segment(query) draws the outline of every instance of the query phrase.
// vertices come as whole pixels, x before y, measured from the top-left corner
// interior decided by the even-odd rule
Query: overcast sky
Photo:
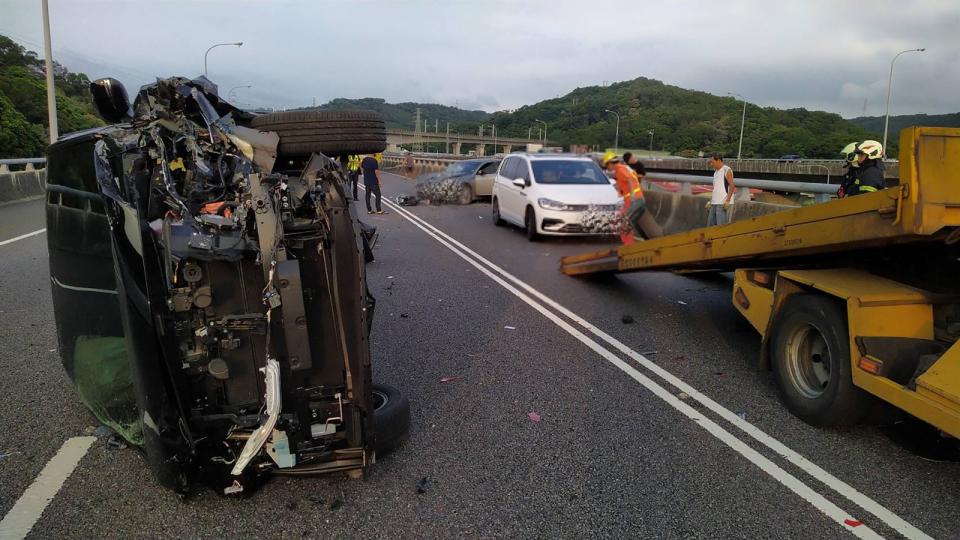
[[[960,1],[728,1],[605,2],[599,1],[371,1],[217,0],[164,1],[152,0],[49,0],[54,58],[72,69],[95,77],[116,76],[132,91],[157,76],[202,74],[204,51],[216,42],[243,41],[244,46],[215,48],[209,55],[209,74],[225,95],[232,86],[252,84],[254,88],[236,90],[238,102],[251,106],[298,107],[339,97],[380,97],[390,101],[432,102],[490,111],[510,109],[567,93],[574,88],[646,76],[679,86],[719,94],[736,91],[757,105],[828,110],[849,117],[863,114],[882,116],[890,61],[899,50],[926,46],[927,52],[902,55],[896,64],[891,114],[960,112]],[[41,0],[0,0],[0,32],[42,54]]]

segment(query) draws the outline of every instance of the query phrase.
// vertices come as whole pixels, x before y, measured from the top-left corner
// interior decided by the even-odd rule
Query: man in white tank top
[[[713,190],[709,206],[707,226],[722,225],[729,222],[728,210],[733,203],[736,190],[732,169],[724,164],[722,154],[713,154],[710,159],[710,164],[715,170],[713,177]]]

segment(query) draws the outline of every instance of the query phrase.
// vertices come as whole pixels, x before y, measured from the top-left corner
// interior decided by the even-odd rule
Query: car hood
[[[591,184],[553,185],[539,184],[537,192],[537,196],[551,199],[560,202],[572,205],[588,205],[595,204],[608,205],[618,203],[621,199],[614,187],[608,184]]]

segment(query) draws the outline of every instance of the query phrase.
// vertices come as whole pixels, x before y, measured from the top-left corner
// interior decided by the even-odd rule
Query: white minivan
[[[609,214],[612,222],[622,206],[622,201],[615,188],[596,163],[588,157],[572,155],[514,153],[503,159],[497,171],[492,194],[492,211],[494,223],[499,226],[507,222],[525,228],[529,239],[536,240],[542,235],[589,235],[610,233],[585,226],[583,219],[586,214]]]

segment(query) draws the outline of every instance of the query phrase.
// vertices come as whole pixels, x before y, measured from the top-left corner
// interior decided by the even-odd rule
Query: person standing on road
[[[376,159],[372,155],[368,155],[361,161],[360,166],[363,172],[364,184],[366,193],[365,198],[368,214],[384,214],[381,204],[381,196],[379,169],[379,165]],[[376,205],[376,211],[374,212],[371,206],[371,194],[375,195]]]
[[[732,169],[724,163],[722,155],[716,153],[711,155],[709,163],[715,170],[713,177],[713,190],[711,199],[707,205],[709,209],[707,226],[721,225],[729,223],[728,211],[733,203],[733,196],[736,190]]]
[[[613,152],[608,152],[602,157],[601,164],[605,170],[613,171],[616,188],[623,200],[623,204],[620,212],[625,218],[627,225],[620,233],[621,241],[626,245],[634,244],[637,236],[649,238],[661,236],[663,232],[647,211],[642,189],[636,173],[629,167]]]
[[[637,175],[639,180],[642,182],[646,174],[645,168],[644,164],[637,159],[631,152],[625,152],[623,155],[623,159],[624,163],[634,170]]]
[[[360,155],[350,155],[348,159],[348,174],[352,187],[353,200],[358,202],[358,185],[360,170]]]

